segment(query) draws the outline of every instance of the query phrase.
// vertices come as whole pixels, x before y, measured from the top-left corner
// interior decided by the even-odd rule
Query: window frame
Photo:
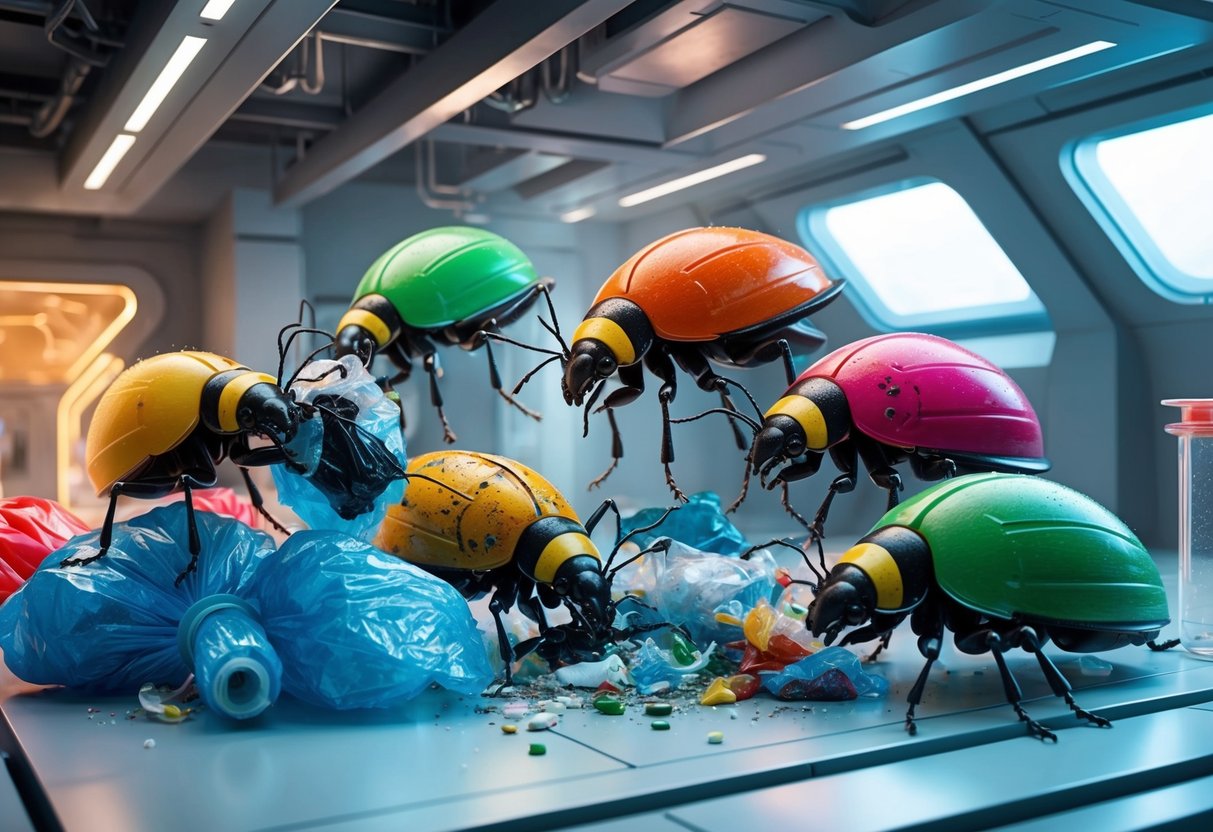
[[[1116,125],[1074,140],[1062,147],[1060,165],[1064,178],[1103,231],[1142,282],[1158,295],[1172,302],[1193,305],[1213,304],[1213,280],[1194,276],[1175,267],[1137,218],[1136,213],[1103,171],[1096,155],[1100,142],[1213,115],[1213,103],[1206,102]]]
[[[803,243],[825,263],[832,273],[841,275],[848,280],[848,294],[863,319],[877,331],[927,331],[952,337],[1052,331],[1053,327],[1046,307],[1014,260],[960,190],[940,177],[918,174],[856,191],[834,198],[804,206],[797,214],[797,229]],[[828,228],[826,214],[834,208],[935,183],[946,185],[959,197],[1028,284],[1031,295],[1023,301],[997,303],[905,315],[891,310]]]

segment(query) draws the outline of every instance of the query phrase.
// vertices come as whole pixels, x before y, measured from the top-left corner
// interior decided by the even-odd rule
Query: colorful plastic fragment
[[[670,722],[663,720],[655,720],[650,723],[652,730],[666,731],[671,729]]]
[[[727,687],[724,677],[717,677],[711,683],[701,698],[700,704],[705,705],[734,704],[737,700],[737,694]]]
[[[693,654],[691,663],[678,663],[670,651],[662,650],[652,638],[648,638],[631,659],[630,672],[639,692],[643,694],[651,694],[662,690],[677,689],[687,675],[696,673],[705,667],[715,647],[714,642],[701,654]]]
[[[713,731],[708,733],[707,740],[709,744],[719,744],[723,743],[724,734],[720,731]]]
[[[882,696],[887,692],[888,684],[883,678],[864,672],[859,660],[852,652],[840,647],[829,647],[777,672],[762,673],[762,683],[766,690],[782,700],[798,700],[834,701],[855,699],[859,696]]]
[[[672,705],[669,703],[650,702],[645,704],[645,714],[652,716],[667,716],[671,714],[673,709]]]
[[[602,697],[594,700],[594,707],[601,713],[608,715],[622,715],[625,711],[625,704],[620,700],[609,697]]]
[[[531,732],[542,731],[555,727],[559,721],[557,714],[548,712],[542,712],[532,717],[527,724],[527,730]]]
[[[738,701],[748,700],[754,696],[761,687],[761,683],[757,676],[744,673],[727,677],[724,681],[725,686],[734,693]]]
[[[503,724],[501,727],[502,732],[508,735],[512,735],[517,733],[517,726],[513,724]]]
[[[530,756],[542,756],[546,754],[546,745],[539,743],[530,743],[528,752]]]

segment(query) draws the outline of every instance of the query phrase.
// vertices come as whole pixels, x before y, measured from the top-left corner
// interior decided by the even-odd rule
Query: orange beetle
[[[603,481],[623,454],[611,409],[634,401],[644,390],[642,363],[663,382],[659,392],[663,421],[662,459],[668,483],[678,498],[685,499],[668,470],[673,456],[668,405],[676,395],[675,363],[691,376],[702,390],[719,392],[725,409],[735,410],[725,388],[734,382],[715,373],[708,361],[732,367],[749,367],[783,358],[789,385],[794,379],[790,343],[809,353],[824,345],[825,335],[809,323],[806,317],[835,299],[845,282],[827,277],[816,260],[803,248],[767,234],[742,228],[707,227],[687,229],[664,237],[638,251],[608,278],[573,336],[562,382],[566,402],[591,409],[608,378],[617,373],[624,386],[608,395],[601,406],[608,411],[615,440],[612,467],[590,487]],[[748,447],[738,432],[738,448]]]

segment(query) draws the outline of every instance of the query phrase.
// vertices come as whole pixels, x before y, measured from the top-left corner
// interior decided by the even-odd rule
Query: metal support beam
[[[497,0],[447,41],[393,83],[340,128],[317,142],[307,155],[286,172],[275,191],[275,200],[281,204],[305,203],[354,178],[469,107],[628,5],[628,0]]]
[[[324,40],[356,46],[400,53],[423,55],[433,50],[448,34],[446,29],[437,25],[418,12],[417,7],[401,6],[401,13],[411,9],[411,18],[391,17],[334,7],[317,26]]]
[[[839,17],[822,20],[751,55],[724,71],[716,73],[677,93],[671,102],[666,121],[666,144],[674,145],[702,135],[742,117],[761,106],[817,85],[830,76],[903,43],[983,11],[993,5],[994,0],[964,0],[954,3],[935,3],[931,0],[915,0],[899,9],[901,16],[883,26],[869,28]]]
[[[496,146],[559,154],[581,159],[628,163],[656,169],[669,167],[679,160],[696,160],[700,155],[676,150],[664,150],[654,144],[638,142],[603,140],[567,134],[472,125],[450,122],[437,127],[428,136],[435,141],[487,146]]]

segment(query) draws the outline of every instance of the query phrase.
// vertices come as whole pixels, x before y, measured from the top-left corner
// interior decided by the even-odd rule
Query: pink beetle
[[[812,527],[820,536],[833,496],[855,489],[857,461],[861,459],[873,482],[889,492],[889,508],[897,504],[902,482],[894,465],[907,459],[916,477],[932,481],[960,473],[991,471],[1034,474],[1049,470],[1050,462],[1044,457],[1041,427],[1032,406],[1019,386],[994,364],[947,339],[923,333],[892,333],[863,339],[837,349],[806,369],[767,412],[750,452],[751,467],[765,479],[780,463],[789,462],[768,484],[768,488],[815,474],[827,449],[841,474],[833,481]]]

